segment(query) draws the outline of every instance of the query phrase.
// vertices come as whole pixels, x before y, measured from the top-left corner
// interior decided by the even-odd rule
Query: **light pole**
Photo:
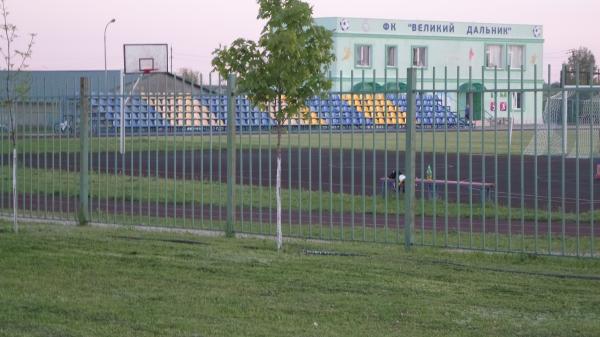
[[[106,25],[104,31],[104,61],[105,77],[104,86],[105,92],[107,89],[107,62],[106,43],[106,34],[108,26],[116,21],[116,19],[112,18]]]

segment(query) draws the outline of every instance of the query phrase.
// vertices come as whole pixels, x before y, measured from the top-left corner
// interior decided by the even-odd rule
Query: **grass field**
[[[520,154],[532,142],[535,132],[531,129],[520,130],[516,125],[509,145],[509,132],[506,128],[497,130],[489,129],[449,129],[446,134],[443,129],[418,129],[415,138],[417,152],[425,152],[475,154]],[[287,133],[282,136],[282,147],[339,149],[405,151],[405,129],[393,130],[358,130],[341,132],[324,129],[317,130]],[[176,134],[162,132],[146,134],[126,134],[126,151],[169,151],[223,149],[227,148],[227,137],[224,132],[180,132]],[[33,133],[24,135],[18,140],[18,153],[56,153],[61,152],[76,153],[80,151],[80,141],[78,136],[55,135],[50,137]],[[237,131],[236,141],[238,148],[248,149],[267,148],[276,148],[276,132],[260,131]],[[567,153],[575,154],[576,137],[580,143],[580,156],[585,157],[590,155],[589,128],[581,127],[578,136],[573,128],[569,129]],[[117,135],[99,137],[95,136],[90,137],[90,152],[119,152],[119,139]],[[8,134],[0,134],[0,153],[7,154],[11,152]],[[593,144],[593,155],[600,155],[600,147],[597,142],[597,129],[592,134]],[[544,135],[540,133],[538,137],[538,153],[543,154],[546,149]],[[561,150],[553,148],[552,153],[557,155]]]
[[[150,177],[135,177],[119,175],[92,173],[90,177],[90,196],[94,199],[104,199],[130,202],[155,203],[160,205],[176,203],[188,203],[211,204],[217,206],[226,206],[226,183],[202,180],[179,180]],[[392,214],[404,214],[404,199],[401,193],[398,200],[395,194],[390,194],[386,199],[382,196],[356,195],[282,188],[282,201],[286,209],[320,212],[320,210],[338,212],[342,211],[358,213]],[[18,170],[19,192],[24,193],[46,195],[46,198],[57,197],[75,197],[79,195],[79,173],[62,171],[23,168]],[[487,200],[484,208],[475,194],[471,210],[468,204],[448,203],[448,217],[455,217],[460,214],[467,219],[472,212],[474,218],[481,218],[485,210],[486,218],[494,218],[497,213],[500,219],[509,219],[509,208]],[[275,208],[275,189],[261,186],[237,185],[236,192],[238,202],[242,207]],[[416,211],[428,216],[436,214],[441,218],[446,210],[446,203],[442,200],[434,201],[428,200],[422,202],[417,200]],[[535,210],[527,208],[522,209],[517,205],[511,208],[510,218],[514,220],[536,220]],[[6,192],[10,192],[11,180],[10,167],[0,167],[2,175],[2,184]],[[564,214],[556,211],[550,212],[540,211],[536,214],[539,221],[547,220],[549,216],[559,220]],[[579,215],[579,220],[584,222],[592,220],[592,213],[588,210],[582,210]],[[564,213],[565,221],[575,221],[578,215],[574,213]],[[593,212],[594,220],[600,220],[600,212]]]
[[[408,254],[398,245],[321,243],[304,241],[287,242],[282,252],[276,252],[272,240],[202,237],[169,233],[146,233],[123,229],[107,229],[34,225],[26,225],[18,235],[2,230],[0,237],[0,269],[0,336],[362,336],[596,336],[599,327],[600,309],[600,260],[536,257],[524,255],[481,254],[419,248]],[[312,255],[313,251],[327,254]]]
[[[319,148],[352,149],[404,151],[406,134],[402,128],[399,133],[392,129],[386,132],[369,130],[365,132],[358,130],[352,133],[325,130],[287,134],[282,137],[282,147]],[[417,151],[432,152],[469,153],[467,152],[491,154],[505,154],[509,152],[509,142],[507,129],[495,131],[475,129],[471,131],[450,129],[446,135],[443,130],[417,130],[416,141]],[[189,133],[180,133],[176,135],[142,135],[126,136],[126,151],[140,151],[157,150],[161,151],[213,149],[227,148],[227,134],[205,132],[201,135]],[[17,142],[19,153],[80,152],[80,140],[76,137],[48,137],[32,135],[25,136]],[[245,149],[254,148],[276,148],[276,134],[263,131],[263,133],[243,131],[237,135],[237,146]],[[119,151],[119,140],[117,136],[90,137],[90,152]],[[535,133],[531,130],[520,131],[515,129],[510,147],[510,154],[521,154],[521,143],[525,149]],[[6,135],[0,142],[1,153],[7,154],[12,150]]]

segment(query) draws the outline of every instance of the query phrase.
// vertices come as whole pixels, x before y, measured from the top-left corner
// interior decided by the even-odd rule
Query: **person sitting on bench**
[[[394,189],[397,190],[400,188],[403,193],[405,192],[405,186],[404,181],[405,183],[406,176],[402,174],[403,173],[394,169],[388,176],[388,179],[392,180],[394,183]]]

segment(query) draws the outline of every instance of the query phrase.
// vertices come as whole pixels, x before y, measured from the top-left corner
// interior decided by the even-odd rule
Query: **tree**
[[[217,48],[213,53],[212,64],[224,79],[229,74],[237,74],[239,91],[247,94],[250,101],[263,109],[272,104],[276,104],[277,156],[276,185],[277,213],[277,246],[280,250],[282,246],[281,211],[281,137],[284,124],[289,119],[297,116],[305,105],[305,101],[309,98],[323,93],[331,88],[331,82],[325,75],[334,59],[332,33],[324,28],[315,25],[312,19],[312,8],[306,3],[300,0],[258,0],[259,10],[257,19],[267,21],[257,42],[239,38],[228,47]]]
[[[23,90],[24,86],[16,80],[21,71],[27,68],[27,61],[31,58],[33,45],[35,40],[35,34],[30,34],[30,38],[25,45],[25,49],[17,49],[15,46],[19,37],[18,33],[17,26],[9,22],[8,17],[10,13],[7,8],[5,0],[0,0],[0,11],[3,21],[0,27],[0,38],[3,42],[0,46],[0,53],[4,59],[3,65],[5,72],[5,83],[6,87],[5,96],[1,103],[4,108],[8,110],[9,118],[9,130],[11,142],[13,148],[12,169],[13,214],[13,230],[18,233],[17,212],[18,205],[17,194],[17,159],[16,136],[16,124],[14,116],[14,100],[23,94]]]
[[[567,63],[562,66],[566,68],[567,76],[565,79],[567,84],[576,84],[576,74],[578,68],[579,74],[579,84],[585,85],[586,84],[590,84],[590,73],[592,73],[592,78],[596,77],[595,81],[597,84],[598,80],[597,76],[598,68],[593,54],[587,47],[578,47],[580,48],[570,50],[571,54],[568,59]]]
[[[180,68],[178,72],[178,74],[182,77],[185,82],[193,83],[195,84],[199,83],[200,76],[200,72],[199,71],[195,71],[191,69],[187,68]]]

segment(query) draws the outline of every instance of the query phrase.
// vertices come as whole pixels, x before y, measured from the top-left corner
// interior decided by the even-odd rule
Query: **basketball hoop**
[[[125,74],[136,74],[143,75],[153,73],[168,73],[168,48],[167,44],[124,44],[124,70]]]
[[[124,70],[121,76],[121,83],[120,88],[121,92],[120,103],[120,115],[119,152],[124,155],[125,152],[125,107],[143,77],[150,74],[157,73],[168,73],[169,66],[168,59],[168,44],[123,44],[124,56]],[[129,95],[125,95],[124,88],[124,74],[131,75],[136,75],[137,78],[129,91]]]

